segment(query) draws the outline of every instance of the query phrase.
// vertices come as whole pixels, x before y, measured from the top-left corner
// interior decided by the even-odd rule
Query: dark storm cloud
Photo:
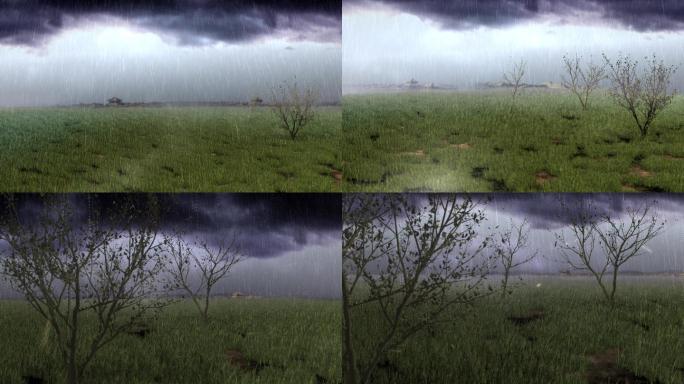
[[[662,212],[681,211],[684,207],[684,197],[674,194],[658,194],[652,193],[628,194],[608,193],[586,194],[564,194],[537,193],[533,194],[501,194],[491,195],[491,200],[487,205],[489,209],[501,211],[522,218],[527,218],[533,228],[556,228],[569,224],[574,213],[590,206],[594,213],[614,217],[624,214],[627,209],[651,205]]]
[[[298,250],[312,243],[339,241],[341,226],[340,196],[330,194],[163,194],[152,196],[137,194],[95,194],[87,195],[77,194],[68,196],[76,212],[76,219],[83,222],[89,213],[98,212],[105,219],[122,204],[127,203],[136,206],[137,220],[145,220],[149,215],[153,202],[160,207],[160,220],[163,231],[181,230],[190,239],[198,238],[216,244],[236,233],[242,252],[252,257],[271,257]],[[41,210],[45,196],[26,194],[14,196],[21,220],[30,224]],[[6,195],[0,205],[0,217],[8,217]]]
[[[280,34],[294,40],[339,41],[341,34],[341,0],[309,1],[287,0],[110,0],[63,1],[51,0],[0,0],[0,43],[23,45],[36,45],[67,28],[74,27],[86,22],[92,22],[112,18],[124,20],[135,26],[170,36],[179,44],[190,45],[200,45],[216,41],[233,42],[246,41],[269,35]]]
[[[466,195],[462,193],[461,197],[469,196],[480,209],[486,210],[486,218],[495,225],[497,211],[505,217],[510,216],[527,219],[533,229],[553,229],[564,226],[570,223],[574,214],[582,210],[590,209],[593,214],[617,217],[626,213],[628,209],[647,206],[651,206],[661,212],[675,212],[684,218],[684,197],[677,194],[647,193],[631,194],[609,193],[498,193],[492,194],[477,193]],[[422,207],[426,205],[428,194],[406,194],[406,198],[415,206]]]
[[[624,27],[642,31],[665,30],[684,30],[684,3],[680,0],[445,0],[427,0],[423,1],[409,0],[348,0],[349,4],[384,4],[414,14],[434,20],[445,28],[458,29],[471,28],[483,25],[488,26],[503,26],[547,16],[555,16],[564,22],[585,21],[590,13],[606,23],[618,23]]]

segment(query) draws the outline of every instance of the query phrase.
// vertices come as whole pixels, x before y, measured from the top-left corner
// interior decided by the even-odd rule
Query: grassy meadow
[[[608,95],[599,91],[591,97],[589,110],[583,111],[575,96],[562,90],[526,90],[513,103],[509,92],[502,89],[472,92],[411,92],[392,94],[348,95],[343,98],[343,191],[478,191],[562,191],[567,192],[684,191],[684,96],[676,97],[671,105],[657,117],[647,137],[642,139],[629,113],[617,106]]]
[[[398,350],[391,351],[387,359],[379,364],[374,383],[499,383],[505,384],[591,383],[647,383],[680,384],[684,379],[684,277],[640,277],[623,276],[618,287],[615,307],[610,308],[604,300],[595,282],[588,277],[553,277],[527,276],[506,300],[502,301],[498,295],[488,297],[469,307],[452,307],[446,317],[436,328],[418,333]],[[373,308],[356,307],[352,313],[356,339],[371,339],[383,322],[373,320],[381,314]],[[366,357],[369,352],[356,349],[356,353]]]
[[[286,131],[279,127],[276,117],[268,107],[121,107],[109,108],[72,107],[68,108],[34,108],[0,109],[0,178],[3,192],[124,192],[128,191],[167,192],[195,191],[214,192],[338,191],[340,162],[339,145],[341,111],[339,107],[319,107],[314,121],[304,128],[297,139],[293,142]]]
[[[341,383],[340,303],[334,300],[265,299],[215,299],[212,304],[211,319],[207,325],[201,322],[199,314],[191,302],[179,302],[169,307],[155,320],[149,321],[147,334],[124,334],[100,351],[85,373],[84,383],[120,384],[153,383],[262,383],[323,384]],[[43,379],[45,383],[63,383],[56,347],[44,338],[45,321],[23,301],[0,301],[0,384],[24,384],[30,377]]]

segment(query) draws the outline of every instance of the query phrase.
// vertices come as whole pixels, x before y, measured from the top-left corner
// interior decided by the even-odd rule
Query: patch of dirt
[[[486,171],[490,169],[489,168],[485,166],[476,166],[478,167],[473,167],[471,171],[471,176],[475,178],[483,178]]]
[[[323,176],[328,176],[332,177],[335,181],[336,184],[339,184],[343,179],[343,174],[341,170],[342,169],[337,168],[333,163],[319,163],[320,165],[325,167],[329,169],[329,171],[327,172],[321,172],[320,175]]]
[[[639,164],[633,164],[630,168],[630,174],[640,177],[649,177],[653,175],[653,173],[645,169]]]
[[[517,326],[523,326],[535,321],[540,320],[544,318],[544,311],[539,309],[535,309],[530,311],[524,315],[518,316],[512,316],[506,317],[510,322]]]
[[[542,185],[549,181],[557,179],[558,178],[554,175],[546,171],[540,171],[535,174],[535,180],[538,185]]]
[[[576,158],[584,158],[588,157],[587,152],[586,154],[586,149],[584,145],[577,145],[576,148],[576,152],[571,155],[570,159],[573,160]]]
[[[151,329],[147,328],[138,328],[140,329],[136,329],[128,331],[127,334],[133,336],[143,339],[152,332]]]
[[[660,381],[652,381],[645,377],[637,375],[628,369],[618,366],[618,357],[622,350],[615,348],[611,349],[588,356],[588,359],[590,364],[586,373],[586,379],[588,384],[603,384],[607,383],[620,384],[656,384]]]
[[[379,180],[357,179],[359,178],[348,178],[347,180],[351,183],[355,185],[373,185],[382,184],[386,183],[387,179],[390,175],[390,173],[389,172],[385,172],[381,176]]]
[[[643,188],[640,186],[635,185],[631,183],[622,183],[622,189],[621,187],[622,192],[645,192],[644,188]]]
[[[392,362],[388,359],[386,359],[382,361],[377,363],[377,368],[391,374],[400,374],[400,371],[398,367]]]
[[[680,160],[684,159],[684,156],[678,156],[670,154],[664,154],[663,157],[664,159],[669,160]]]
[[[268,364],[251,359],[247,358],[242,352],[236,349],[227,349],[225,354],[230,365],[240,369],[240,370],[245,371],[259,373],[263,369],[269,366]]]
[[[471,144],[467,143],[461,143],[459,144],[451,144],[450,147],[461,150],[467,150],[472,148],[473,147]]]
[[[631,321],[630,319],[630,323],[640,328],[645,331],[650,331],[650,326],[647,324],[641,321],[632,319]]]
[[[618,135],[617,138],[618,138],[620,142],[625,143],[629,143],[634,139],[630,136],[622,135]]]
[[[491,184],[492,191],[497,192],[510,192],[512,191],[510,187],[506,184],[504,180],[500,179],[487,179]]]
[[[552,138],[551,141],[552,144],[555,145],[560,145],[564,144],[564,143],[563,139],[559,138]]]
[[[639,184],[635,184],[624,182],[622,184],[622,192],[657,192],[659,193],[666,192],[666,190],[662,188],[654,186],[647,186]]]
[[[42,384],[46,381],[43,378],[31,375],[24,375],[26,376],[22,376],[22,379],[25,384]]]

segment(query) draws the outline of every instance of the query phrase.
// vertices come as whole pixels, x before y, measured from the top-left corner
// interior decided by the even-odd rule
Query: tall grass
[[[621,294],[614,308],[607,305],[595,283],[588,277],[559,278],[526,276],[524,285],[515,289],[513,295],[502,301],[496,294],[469,307],[456,307],[446,316],[446,320],[437,327],[420,333],[401,348],[391,352],[376,374],[374,383],[540,383],[585,383],[592,370],[592,357],[616,349],[620,352],[615,366],[654,382],[681,383],[684,379],[684,279],[658,277],[643,279],[627,277],[622,279]],[[380,313],[371,307],[352,312],[356,342],[372,339],[383,322],[374,320]],[[362,348],[356,353],[366,357],[370,351]]]
[[[59,192],[98,192],[145,191],[168,192],[193,191],[209,192],[228,191],[336,191],[338,183],[332,174],[341,164],[338,145],[341,121],[340,107],[321,107],[316,109],[316,117],[294,142],[282,128],[268,107],[133,107],[128,108],[92,108],[0,109],[0,165],[0,178],[3,182],[2,191]]]
[[[642,138],[628,112],[615,105],[607,95],[596,93],[587,111],[583,111],[575,96],[561,91],[525,91],[513,104],[509,94],[492,90],[466,93],[436,92],[344,96],[343,104],[343,121],[344,191],[561,191],[565,192],[684,191],[684,97],[677,97],[670,106],[659,115],[647,137]]]
[[[340,302],[333,300],[273,299],[214,299],[210,323],[205,326],[191,302],[181,302],[168,307],[157,320],[148,322],[150,333],[143,338],[133,335],[124,334],[101,350],[85,374],[85,383],[290,383],[317,383],[317,375],[331,383],[341,382]],[[23,383],[22,376],[42,377],[49,383],[63,383],[58,355],[52,340],[43,347],[41,340],[44,336],[44,321],[23,301],[0,301],[0,384]],[[247,358],[264,365],[259,371],[241,369],[230,362],[226,351],[239,351]]]

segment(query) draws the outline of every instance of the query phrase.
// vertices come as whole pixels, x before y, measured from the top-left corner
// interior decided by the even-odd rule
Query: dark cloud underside
[[[163,194],[152,196],[141,194],[74,194],[68,196],[76,212],[77,219],[85,222],[88,212],[99,212],[103,218],[116,211],[115,206],[126,203],[135,205],[139,221],[149,217],[150,201],[155,201],[161,208],[160,218],[162,230],[181,230],[190,236],[203,238],[211,243],[217,243],[234,233],[238,234],[238,240],[244,253],[257,257],[268,257],[277,256],[289,251],[295,251],[311,243],[312,239],[325,239],[329,241],[338,241],[341,228],[341,198],[333,194]],[[14,196],[22,221],[27,224],[40,212],[44,199],[55,197],[30,194],[21,194]],[[0,218],[7,215],[7,195],[0,200]]]
[[[268,1],[244,0],[143,0],[139,1],[123,0],[58,1],[54,0],[0,0],[0,43],[23,45],[36,45],[67,28],[73,27],[85,22],[94,22],[109,18],[125,20],[135,26],[170,36],[179,44],[190,45],[200,45],[217,41],[232,42],[247,41],[270,35],[282,35],[293,40],[328,41],[339,41],[341,32],[341,0],[319,1],[272,0]]]
[[[434,20],[445,28],[460,29],[476,27],[481,25],[490,26],[504,26],[547,16],[554,16],[565,22],[585,21],[589,13],[608,23],[618,23],[624,27],[641,31],[678,30],[684,29],[684,1],[678,0],[445,0],[427,0],[423,1],[409,0],[346,0],[351,4],[364,4],[381,3],[411,13]]]
[[[590,208],[592,213],[616,217],[626,213],[628,209],[649,206],[662,212],[679,212],[684,218],[684,197],[677,194],[649,193],[630,194],[612,193],[497,193],[491,194],[481,193],[467,195],[482,208],[487,210],[487,219],[495,222],[497,210],[505,216],[510,215],[527,219],[533,228],[542,229],[553,229],[569,224],[573,214],[581,210]],[[410,194],[406,197],[416,206],[425,206],[428,194]]]

